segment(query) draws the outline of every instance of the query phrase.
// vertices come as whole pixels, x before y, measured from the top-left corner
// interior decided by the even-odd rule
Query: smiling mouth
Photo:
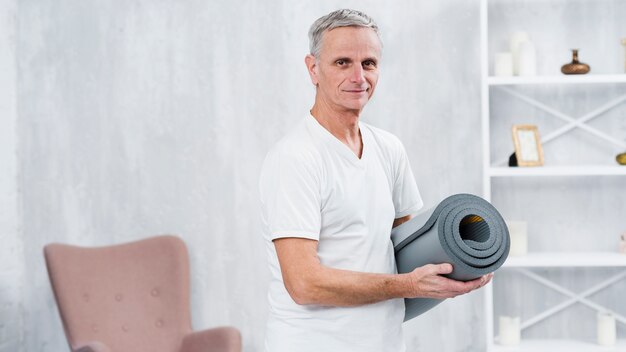
[[[357,89],[355,90],[344,90],[344,92],[353,93],[364,93],[368,91],[368,89]]]

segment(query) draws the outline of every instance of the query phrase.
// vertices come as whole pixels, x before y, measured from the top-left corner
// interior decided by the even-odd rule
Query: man
[[[359,121],[361,112],[374,93],[378,79],[382,47],[377,26],[369,16],[355,10],[338,10],[318,19],[309,31],[311,53],[304,60],[317,93],[313,107],[298,127],[277,143],[267,155],[260,177],[263,228],[272,278],[268,294],[270,309],[265,345],[267,352],[348,351],[397,352],[405,350],[401,326],[404,315],[404,298],[424,297],[448,298],[469,292],[486,284],[491,275],[467,282],[454,281],[440,275],[452,272],[451,264],[427,265],[407,274],[397,274],[390,234],[391,228],[409,220],[423,205],[403,146],[395,136]]]

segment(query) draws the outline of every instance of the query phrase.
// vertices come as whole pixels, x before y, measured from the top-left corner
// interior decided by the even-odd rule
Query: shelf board
[[[508,85],[521,85],[544,84],[586,84],[609,83],[626,83],[626,74],[591,74],[587,75],[564,75],[542,76],[517,76],[503,77],[491,76],[487,78],[487,83],[489,86]]]
[[[528,167],[490,167],[488,172],[490,177],[517,177],[540,176],[601,176],[622,175],[626,175],[626,166],[614,165],[616,166],[586,165],[581,165],[579,166],[550,166]]]
[[[571,252],[567,253],[561,252],[538,252],[520,256],[509,256],[503,265],[503,268],[519,268],[542,267],[626,267],[626,254],[615,252]]]
[[[626,351],[626,340],[619,339],[614,347],[609,347],[601,346],[594,342],[586,341],[580,341],[560,339],[530,339],[524,340],[524,338],[518,346],[502,346],[495,344],[492,351],[503,352],[552,352],[556,351],[581,352],[609,352]]]

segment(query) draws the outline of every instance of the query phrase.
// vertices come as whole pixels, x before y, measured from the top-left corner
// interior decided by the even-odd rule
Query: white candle
[[[526,41],[519,44],[518,61],[518,74],[521,76],[534,76],[536,73],[536,60],[535,49],[533,43],[529,41]]]
[[[624,62],[624,70],[625,70],[624,72],[626,73],[626,38],[622,38],[621,42],[624,47],[625,51]]]
[[[611,313],[601,312],[597,314],[597,344],[604,346],[614,346],[616,341],[616,324],[615,317]]]
[[[511,52],[513,57],[513,73],[517,76],[519,73],[519,48],[521,43],[524,42],[529,41],[529,37],[527,33],[522,31],[516,31],[511,34],[509,43]]]
[[[511,240],[510,247],[509,256],[519,256],[527,254],[528,250],[527,222],[523,221],[506,221],[507,226],[509,230],[510,240]]]
[[[520,318],[516,317],[500,316],[499,319],[499,344],[508,346],[517,345],[519,344],[521,339]]]
[[[513,63],[512,54],[509,52],[502,52],[500,53],[496,53],[495,58],[495,63],[494,72],[495,76],[513,76]]]

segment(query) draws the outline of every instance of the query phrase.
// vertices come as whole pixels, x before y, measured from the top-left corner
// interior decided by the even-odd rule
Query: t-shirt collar
[[[358,123],[362,139],[363,147],[360,160],[357,156],[350,148],[338,139],[316,120],[316,119],[312,114],[308,114],[306,121],[308,127],[311,132],[320,137],[324,144],[334,150],[353,163],[358,164],[364,164],[368,154],[369,136],[367,132],[367,128],[362,128],[364,127],[360,120]]]

